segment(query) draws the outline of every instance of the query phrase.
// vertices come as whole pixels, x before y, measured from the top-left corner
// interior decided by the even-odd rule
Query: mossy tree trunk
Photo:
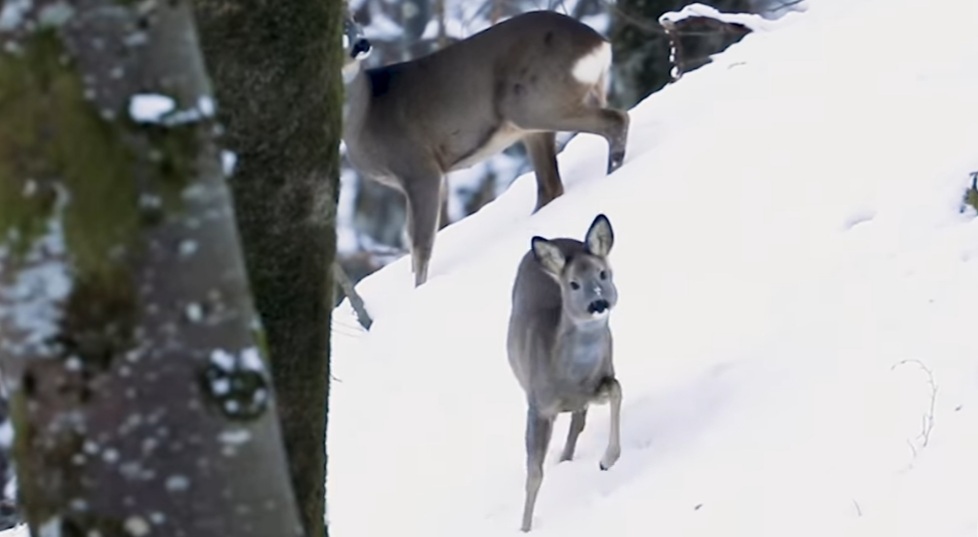
[[[271,379],[258,345],[258,333],[227,188],[214,141],[213,103],[189,8],[186,2],[122,2],[115,0],[8,2],[0,20],[0,360],[11,395],[20,499],[33,535],[299,536],[303,532],[287,474]]]
[[[194,1],[204,54],[221,104],[218,116],[226,130],[225,145],[238,156],[231,187],[251,285],[265,330],[292,480],[308,537],[325,535],[324,512],[330,333],[334,286],[332,271],[336,246],[335,218],[338,189],[343,90],[341,77],[343,1],[293,0],[289,2],[200,0]]]

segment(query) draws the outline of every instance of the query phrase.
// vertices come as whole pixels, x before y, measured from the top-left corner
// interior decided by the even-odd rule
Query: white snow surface
[[[523,500],[525,400],[506,362],[505,341],[513,276],[532,235],[581,237],[597,212],[608,215],[617,237],[611,256],[621,300],[612,315],[617,374],[624,391],[621,458],[609,472],[597,470],[608,434],[608,406],[592,407],[573,462],[557,463],[569,418],[558,419],[530,535],[577,536],[974,537],[978,532],[978,341],[975,334],[978,293],[978,217],[959,208],[969,172],[978,169],[978,4],[972,0],[944,0],[938,13],[930,0],[820,0],[745,39],[635,107],[624,166],[605,177],[607,146],[598,136],[579,135],[558,156],[567,193],[533,216],[536,186],[529,172],[482,210],[438,233],[428,284],[414,290],[407,256],[389,265],[358,284],[376,322],[368,335],[358,331],[348,301],[337,308],[334,322],[327,495],[332,536],[407,534],[471,537],[517,535]],[[27,531],[15,528],[0,537],[19,537]]]
[[[608,433],[608,406],[592,407],[573,462],[557,463],[570,418],[557,420],[531,534],[543,536],[869,536],[974,537],[978,532],[978,217],[960,205],[970,171],[978,169],[978,44],[978,2],[945,0],[938,15],[927,0],[820,0],[745,39],[634,108],[625,164],[606,177],[607,145],[595,135],[576,136],[559,157],[567,193],[533,216],[535,180],[528,172],[484,209],[438,233],[428,283],[415,291],[406,256],[358,284],[376,322],[368,335],[356,330],[348,301],[336,309],[327,489],[331,535],[518,536],[525,480],[524,397],[506,362],[505,341],[514,271],[534,234],[581,238],[597,212],[608,215],[617,236],[611,255],[621,301],[612,315],[616,370],[624,391],[621,459],[609,472],[597,469]]]

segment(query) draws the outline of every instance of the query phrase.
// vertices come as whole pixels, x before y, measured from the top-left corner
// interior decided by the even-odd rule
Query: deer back
[[[412,60],[364,70],[348,88],[349,110],[344,136],[355,163],[381,174],[395,174],[419,158],[432,159],[442,173],[466,167],[504,149],[526,134],[507,117],[504,101],[515,96],[544,108],[582,103],[603,73],[605,58],[599,54],[593,63],[580,60],[610,47],[601,35],[586,25],[570,17],[552,11],[533,11],[508,19],[434,53]]]

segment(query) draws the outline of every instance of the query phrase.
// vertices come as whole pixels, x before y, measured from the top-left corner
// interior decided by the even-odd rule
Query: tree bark
[[[231,187],[251,285],[266,334],[292,481],[308,537],[325,535],[324,511],[330,330],[334,281],[332,269],[336,246],[335,218],[338,189],[342,108],[342,3],[322,0],[294,0],[289,2],[196,0],[195,7],[204,52],[221,106],[218,117],[226,128],[225,145],[238,156]]]
[[[258,334],[229,198],[214,140],[213,104],[188,5],[184,2],[148,2],[36,0],[4,3],[0,26],[0,267],[0,363],[11,392],[20,498],[33,535],[299,536],[303,534],[288,478],[271,379],[256,341]]]
[[[661,89],[671,81],[670,45],[669,38],[658,23],[659,17],[666,12],[678,10],[691,2],[687,0],[619,0],[614,6],[611,33],[614,61],[610,102],[618,107],[629,108]],[[707,56],[722,51],[743,37],[744,32],[727,32],[722,28],[708,28],[685,21],[677,25],[686,64],[685,73],[708,63]],[[699,0],[704,4],[725,12],[753,12],[753,6],[751,0]]]

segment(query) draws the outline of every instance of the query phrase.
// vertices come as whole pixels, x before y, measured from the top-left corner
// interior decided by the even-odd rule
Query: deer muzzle
[[[600,315],[606,313],[610,308],[610,303],[605,299],[598,299],[591,302],[588,306],[588,312],[593,315]]]

